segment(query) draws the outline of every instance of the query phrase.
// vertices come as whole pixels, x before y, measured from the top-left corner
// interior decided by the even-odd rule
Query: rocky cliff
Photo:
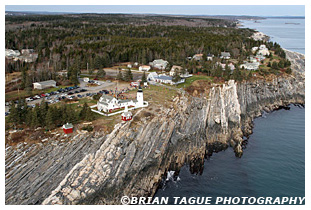
[[[304,103],[304,59],[303,55],[286,51],[288,57],[292,62],[293,76],[283,77],[276,77],[239,83],[232,81],[222,85],[215,85],[207,90],[199,97],[181,95],[175,98],[170,108],[163,108],[159,110],[147,109],[141,109],[134,117],[133,121],[119,123],[109,135],[102,136],[98,134],[93,137],[81,137],[77,140],[53,147],[48,150],[42,146],[42,152],[38,154],[34,152],[25,153],[23,160],[12,158],[12,153],[17,155],[24,152],[24,145],[20,146],[20,151],[7,148],[6,164],[6,204],[30,204],[34,203],[51,204],[120,204],[120,199],[123,195],[134,196],[150,196],[154,194],[163,176],[169,170],[178,170],[183,164],[188,163],[193,173],[200,173],[204,166],[203,158],[231,145],[237,156],[241,156],[243,152],[243,136],[248,136],[252,130],[252,122],[254,118],[261,115],[262,111],[269,111],[293,103]]]

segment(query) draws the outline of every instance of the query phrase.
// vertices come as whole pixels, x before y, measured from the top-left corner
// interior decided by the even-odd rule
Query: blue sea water
[[[248,28],[255,29],[258,31],[262,32],[270,37],[272,41],[279,43],[283,48],[300,53],[305,54],[305,19],[271,19],[267,19],[255,21],[243,20],[240,21],[243,26],[240,28]]]
[[[203,174],[199,175],[191,174],[187,165],[182,167],[177,180],[171,180],[165,183],[164,187],[158,190],[154,197],[170,197],[169,204],[173,204],[173,197],[236,197],[305,197],[305,109],[291,105],[291,110],[280,110],[265,114],[261,117],[254,120],[254,126],[253,133],[249,138],[247,147],[244,151],[242,158],[236,158],[231,148],[215,154],[205,161]],[[305,53],[304,44],[304,19],[267,19],[254,24],[254,21],[243,21],[244,26],[256,29],[270,36],[273,41],[277,41],[284,48],[301,53]],[[299,25],[285,24],[286,23],[300,23]]]
[[[179,180],[171,180],[165,183],[164,187],[158,190],[155,197],[170,197],[169,202],[173,203],[173,197],[213,197],[213,199],[219,197],[305,197],[305,109],[291,105],[291,110],[280,110],[265,114],[261,117],[254,120],[254,128],[253,133],[250,137],[242,158],[236,158],[231,148],[221,152],[213,154],[210,158],[205,161],[203,175],[190,174],[188,166],[182,167],[179,176]]]

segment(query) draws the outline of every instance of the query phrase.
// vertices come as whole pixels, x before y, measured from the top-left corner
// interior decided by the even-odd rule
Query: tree
[[[31,125],[32,127],[36,127],[40,125],[38,117],[38,114],[39,110],[37,105],[33,110],[32,113],[32,118]]]
[[[55,125],[54,120],[54,107],[53,109],[52,107],[48,109],[45,119],[45,124],[47,129],[49,130],[53,128],[54,128]]]
[[[144,71],[141,79],[143,83],[144,82],[147,82],[147,77],[146,79],[145,71]]]
[[[124,75],[124,80],[128,82],[129,81],[133,80],[133,76],[131,70],[129,70],[131,69],[127,70],[125,76]]]
[[[79,118],[82,120],[84,120],[86,116],[86,114],[88,107],[87,103],[85,102],[79,114]]]
[[[91,107],[88,107],[85,115],[85,120],[89,121],[93,121],[95,118],[93,113],[90,108]]]
[[[176,82],[180,81],[181,78],[177,72],[175,72],[172,78],[172,81],[176,83]]]
[[[122,81],[124,80],[123,75],[119,69],[119,72],[116,78],[117,80]]]
[[[96,78],[104,78],[106,74],[106,73],[102,68],[98,70],[96,76]]]
[[[8,117],[9,121],[9,122],[13,123],[14,126],[16,127],[16,126],[19,121],[19,114],[18,110],[15,105],[15,103],[11,103],[13,104],[10,107],[10,113]]]
[[[272,64],[272,69],[278,70],[278,64],[275,60]]]

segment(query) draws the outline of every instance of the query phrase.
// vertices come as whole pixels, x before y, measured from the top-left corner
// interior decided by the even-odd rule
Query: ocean
[[[271,41],[279,43],[282,47],[288,50],[305,54],[305,19],[271,19],[267,19],[254,21],[244,20],[240,21],[243,26],[240,28],[249,28],[254,29],[263,33],[269,36]]]
[[[163,187],[158,190],[154,197],[169,197],[169,204],[173,204],[174,200],[173,197],[212,197],[212,205],[217,197],[305,197],[305,109],[292,105],[290,110],[280,110],[269,113],[264,113],[263,116],[255,119],[253,132],[248,141],[247,147],[244,151],[242,158],[236,158],[232,148],[213,154],[209,159],[205,160],[203,174],[199,175],[191,174],[187,165],[182,167],[177,179],[169,176]],[[305,50],[304,45],[304,20],[300,19],[266,19],[254,24],[254,21],[243,21],[244,26],[256,29],[270,36],[273,41],[277,41],[284,48],[304,54]],[[298,25],[284,23],[301,23]],[[297,31],[292,29],[297,27]],[[171,176],[175,172],[171,172]]]

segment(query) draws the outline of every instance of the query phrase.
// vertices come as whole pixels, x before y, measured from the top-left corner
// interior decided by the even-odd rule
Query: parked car
[[[30,97],[25,99],[27,103],[28,102],[32,101],[34,100]]]
[[[41,97],[45,97],[46,95],[45,94],[41,94]]]

